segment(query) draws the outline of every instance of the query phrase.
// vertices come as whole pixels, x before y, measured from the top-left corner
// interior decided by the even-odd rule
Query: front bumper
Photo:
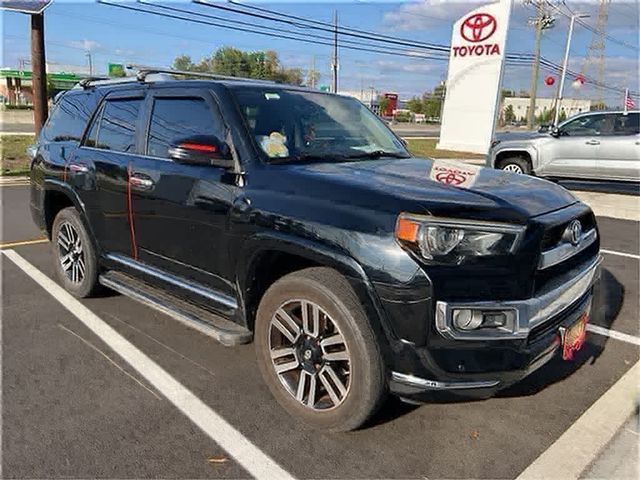
[[[600,256],[577,268],[564,278],[572,278],[567,282],[549,285],[534,298],[520,301],[456,303],[438,302],[436,309],[436,331],[447,343],[447,347],[439,350],[429,346],[415,349],[415,358],[422,368],[414,368],[410,371],[392,371],[390,381],[390,390],[403,398],[414,399],[427,392],[448,392],[454,396],[475,397],[487,397],[521,380],[554,358],[560,345],[559,327],[572,325],[592,303],[594,284],[599,276]],[[462,307],[484,309],[513,309],[517,315],[517,329],[507,335],[501,333],[493,336],[479,335],[469,332],[460,333],[451,326],[451,310]]]

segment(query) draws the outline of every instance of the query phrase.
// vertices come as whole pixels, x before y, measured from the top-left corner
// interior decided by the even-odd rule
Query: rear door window
[[[107,100],[104,105],[102,113],[96,133],[96,147],[113,151],[127,153],[136,153],[136,127],[138,119],[143,103],[143,99],[139,98],[132,99],[121,99]],[[93,126],[89,136],[93,135]]]
[[[218,112],[213,110],[209,103],[203,97],[156,97],[153,102],[147,145],[147,155],[160,158],[168,158],[168,148],[183,139],[200,135],[214,135],[224,140],[224,125]]]
[[[619,136],[636,135],[640,133],[640,113],[629,113],[627,114],[617,114],[616,116],[613,135]]]
[[[51,142],[63,142],[70,141],[79,143],[89,118],[95,109],[96,103],[95,95],[88,93],[78,93],[72,92],[62,96],[55,106],[42,132],[42,138]]]

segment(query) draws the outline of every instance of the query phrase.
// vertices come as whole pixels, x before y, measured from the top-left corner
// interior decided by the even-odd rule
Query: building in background
[[[504,97],[502,108],[503,115],[510,107],[517,121],[526,120],[528,113],[530,101],[529,97]],[[560,113],[562,117],[568,118],[577,114],[590,111],[592,103],[592,101],[587,99],[578,99],[566,98],[562,100]],[[536,98],[535,117],[545,116],[553,110],[556,100],[553,98]]]
[[[3,104],[14,105],[31,105],[33,101],[33,96],[31,80],[31,71],[26,70],[0,69],[0,95]],[[84,77],[74,73],[59,72],[61,73],[47,73],[47,78],[48,90],[50,90],[50,96],[61,90],[68,90],[78,83]]]

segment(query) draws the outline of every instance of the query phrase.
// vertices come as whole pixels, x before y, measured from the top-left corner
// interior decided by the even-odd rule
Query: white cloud
[[[93,51],[99,49],[101,46],[101,44],[95,41],[87,39],[84,39],[80,41],[68,41],[68,45],[76,48],[80,48],[84,50]]]

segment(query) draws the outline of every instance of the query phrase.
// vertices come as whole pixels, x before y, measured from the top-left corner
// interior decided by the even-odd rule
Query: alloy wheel
[[[503,169],[504,171],[521,174],[523,173],[523,171],[521,167],[515,164],[509,164],[503,167]]]
[[[64,273],[71,282],[75,284],[79,284],[83,281],[86,271],[85,259],[82,242],[79,234],[76,228],[69,222],[64,221],[60,226],[57,237],[57,241],[59,253],[58,257],[61,266]]]
[[[328,410],[338,407],[346,398],[350,389],[351,359],[345,339],[334,320],[317,304],[306,300],[291,300],[280,306],[272,316],[269,327],[269,346],[272,363],[280,381],[288,392],[301,404],[313,410]]]

